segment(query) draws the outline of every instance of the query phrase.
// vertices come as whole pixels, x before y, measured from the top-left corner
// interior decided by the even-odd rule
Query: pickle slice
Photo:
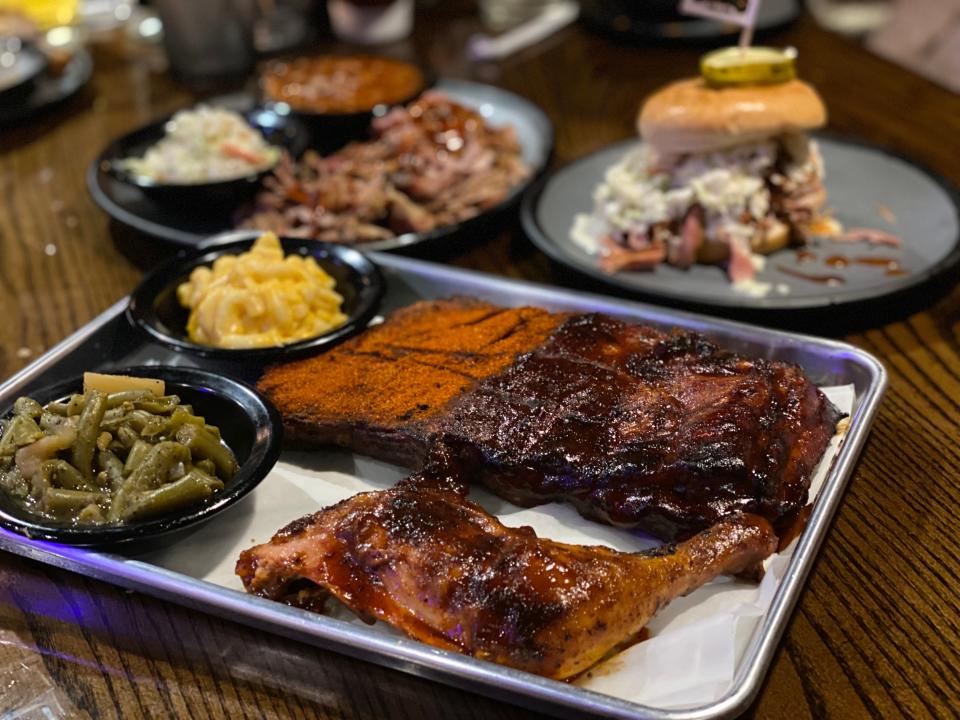
[[[763,84],[771,84],[785,82],[796,77],[795,62],[797,54],[794,48],[781,49],[766,47],[728,47],[708,53],[701,58],[700,65],[701,75],[709,86],[716,87]]]

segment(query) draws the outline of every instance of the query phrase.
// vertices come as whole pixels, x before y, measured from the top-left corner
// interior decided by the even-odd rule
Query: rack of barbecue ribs
[[[360,494],[287,525],[268,542],[242,552],[236,568],[248,592],[319,612],[331,594],[363,618],[385,621],[422,642],[556,679],[574,677],[635,637],[655,612],[673,599],[688,593],[722,573],[751,572],[777,545],[770,523],[756,516],[734,514],[682,543],[643,553],[623,553],[601,546],[578,546],[538,538],[531,527],[509,528],[457,492],[405,481],[391,489]]]
[[[520,354],[531,351],[546,340],[563,320],[563,316],[535,308],[502,309],[476,300],[460,299],[453,301],[415,304],[395,312],[386,322],[373,327],[327,353],[310,358],[307,362],[283,365],[269,369],[259,384],[282,412],[286,443],[305,446],[334,444],[410,468],[421,466],[431,429],[449,403],[478,382],[503,370]]]
[[[384,322],[324,354],[268,369],[258,385],[282,414],[286,439],[299,444],[333,444],[408,467],[433,483],[481,483],[515,504],[530,506],[553,501],[571,502],[586,517],[624,527],[635,527],[668,541],[688,537],[736,511],[759,514],[783,532],[806,504],[810,480],[841,415],[797,366],[727,352],[696,333],[630,324],[603,314],[555,314],[534,308],[502,308],[469,298],[418,303],[395,313]]]

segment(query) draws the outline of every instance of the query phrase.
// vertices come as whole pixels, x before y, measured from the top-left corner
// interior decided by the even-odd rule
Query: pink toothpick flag
[[[760,0],[681,0],[679,9],[683,14],[705,17],[741,26],[742,30],[739,44],[745,47],[752,42],[753,29]]]

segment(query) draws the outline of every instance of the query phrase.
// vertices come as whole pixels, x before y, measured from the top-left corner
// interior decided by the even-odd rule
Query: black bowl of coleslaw
[[[251,197],[259,187],[262,179],[272,171],[284,153],[299,157],[309,142],[307,131],[297,119],[260,106],[239,113],[242,119],[265,142],[256,145],[225,141],[221,144],[224,159],[221,168],[210,162],[197,163],[202,167],[203,177],[185,179],[178,166],[184,162],[193,162],[192,158],[184,160],[172,152],[167,157],[147,156],[148,152],[166,138],[175,127],[177,115],[172,115],[139,128],[113,141],[103,152],[98,160],[99,167],[115,179],[133,188],[159,204],[198,207],[234,207]],[[218,177],[217,169],[223,170],[223,177]],[[197,142],[208,142],[197,137]]]

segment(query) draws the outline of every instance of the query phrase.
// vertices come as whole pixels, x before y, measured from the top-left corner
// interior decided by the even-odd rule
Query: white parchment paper
[[[622,652],[577,680],[578,686],[654,707],[672,709],[698,705],[719,699],[730,689],[740,662],[788,567],[793,546],[767,560],[765,577],[759,585],[724,576],[667,605],[648,625],[650,638]],[[276,531],[295,519],[360,492],[388,488],[409,473],[402,469],[345,452],[285,452],[271,473],[246,500],[195,531],[189,539],[138,557],[143,561],[236,590],[243,588],[233,569],[241,550],[268,541]],[[603,544],[626,552],[656,547],[659,541],[586,520],[568,505],[554,504],[529,509],[519,508],[476,487],[470,497],[509,526],[531,525],[539,536],[576,544]],[[843,439],[835,436],[811,483],[811,498],[816,498]],[[855,397],[852,385],[822,389],[841,411],[851,413]],[[330,613],[346,622],[362,622],[341,606]],[[387,634],[399,633],[382,622],[374,627]]]

